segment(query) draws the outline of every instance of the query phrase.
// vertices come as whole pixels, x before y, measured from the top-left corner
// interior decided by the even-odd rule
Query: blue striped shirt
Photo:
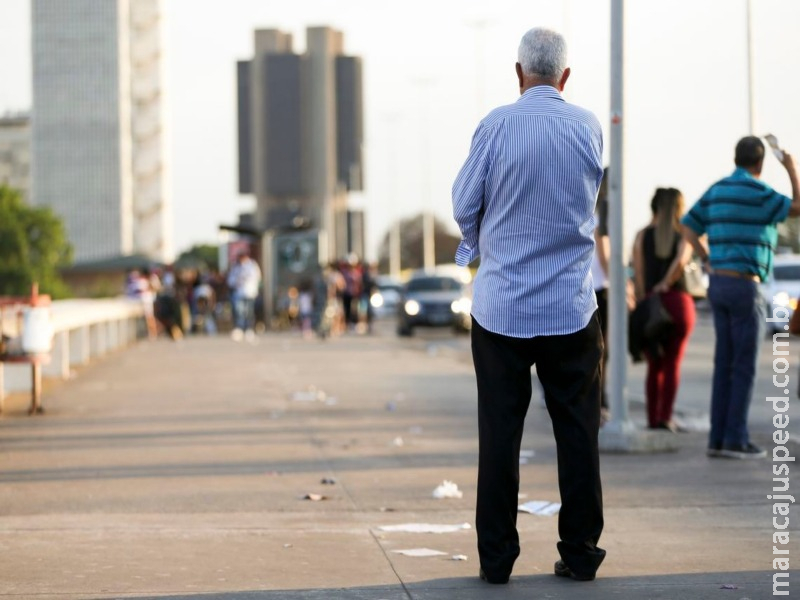
[[[772,268],[773,257],[778,237],[776,224],[787,218],[792,200],[775,191],[764,182],[754,177],[745,169],[737,168],[732,175],[712,185],[683,218],[682,223],[700,235],[707,234],[710,253],[709,258],[712,269],[724,269],[759,275],[762,281],[767,281]]]
[[[595,203],[602,176],[602,129],[596,117],[588,111],[565,102],[557,90],[549,86],[536,86],[525,91],[515,103],[495,109],[481,121],[473,137],[469,154],[454,183],[452,192],[454,217],[464,237],[456,253],[456,264],[467,265],[479,256],[481,260],[473,289],[472,315],[483,328],[498,334],[521,338],[574,333],[587,326],[597,306],[590,269],[594,251]]]

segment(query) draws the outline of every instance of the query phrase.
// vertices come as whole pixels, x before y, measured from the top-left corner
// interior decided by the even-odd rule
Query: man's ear
[[[559,82],[559,91],[563,91],[567,81],[571,72],[571,70],[568,66],[563,72]]]
[[[522,68],[519,62],[518,62],[516,63],[515,64],[515,68],[518,80],[519,85],[520,93],[522,93],[523,85],[523,73]]]

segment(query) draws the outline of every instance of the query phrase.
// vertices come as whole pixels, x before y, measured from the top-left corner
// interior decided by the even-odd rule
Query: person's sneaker
[[[766,451],[750,443],[745,445],[735,446],[723,446],[720,451],[719,456],[736,459],[760,459],[766,457]]]
[[[231,335],[231,339],[238,342],[238,341],[242,341],[244,334],[243,330],[239,329],[240,328],[236,328],[232,330]]]
[[[573,572],[566,564],[563,560],[558,560],[554,565],[554,575],[561,577],[567,577],[577,581],[591,581],[595,579],[595,575],[579,575]]]
[[[717,458],[721,457],[721,445],[713,445],[708,447],[706,453],[708,457],[712,457]]]

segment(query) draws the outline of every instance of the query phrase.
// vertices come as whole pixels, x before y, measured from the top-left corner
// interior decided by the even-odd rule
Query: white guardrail
[[[53,341],[49,362],[42,365],[42,377],[49,378],[69,379],[73,367],[87,365],[93,360],[113,351],[131,344],[140,338],[146,336],[143,307],[140,301],[124,298],[106,299],[77,299],[54,301],[50,305]],[[0,361],[0,403],[7,393],[31,390],[31,365]],[[12,347],[21,336],[22,320],[19,316],[18,309],[24,309],[24,304],[5,309],[2,327],[3,335],[10,338],[9,343]]]

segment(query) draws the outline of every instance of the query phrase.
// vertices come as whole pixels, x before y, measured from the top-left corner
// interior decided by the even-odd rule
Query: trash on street
[[[561,503],[554,503],[547,501],[543,501],[533,500],[518,506],[519,511],[542,516],[552,516],[558,513],[561,507]]]
[[[433,490],[433,497],[437,499],[454,498],[463,498],[463,493],[453,481],[445,480]]]
[[[415,523],[406,523],[406,524],[382,526],[378,528],[380,531],[391,532],[433,533],[448,533],[471,529],[471,525],[468,523],[457,524],[453,525],[441,524]]]
[[[391,552],[401,554],[406,556],[417,557],[425,557],[440,556],[445,555],[448,553],[426,548],[415,548],[413,549],[395,550]]]

